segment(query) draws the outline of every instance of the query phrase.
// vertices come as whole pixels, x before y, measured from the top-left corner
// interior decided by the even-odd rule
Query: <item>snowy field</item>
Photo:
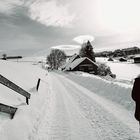
[[[46,83],[42,81],[38,92],[35,90],[38,78],[40,78],[45,79],[46,73],[46,71],[38,67],[39,66],[32,65],[28,63],[19,63],[7,61],[2,61],[1,59],[0,64],[1,68],[0,70],[0,74],[4,76],[21,87],[25,90],[29,92],[31,95],[31,100],[29,100],[29,105],[26,105],[26,101],[24,97],[8,88],[0,84],[0,102],[11,106],[17,107],[18,109],[13,120],[10,119],[10,116],[4,113],[0,113],[0,139],[3,140],[23,140],[27,139],[27,138],[35,126],[36,125],[38,124],[40,120],[40,116],[43,115],[43,111],[45,106],[46,101],[48,100],[47,98],[46,91],[48,91],[46,86],[47,82]],[[41,94],[42,96],[39,95]]]
[[[31,98],[29,101],[29,105],[26,105],[25,98],[13,91],[2,85],[0,85],[0,102],[19,108],[16,113],[14,119],[10,119],[9,115],[0,112],[0,140],[139,140],[140,138],[138,130],[138,123],[134,117],[134,103],[131,98],[132,82],[126,82],[127,80],[130,81],[138,74],[139,66],[135,65],[132,69],[133,64],[106,62],[111,66],[113,73],[117,74],[117,78],[122,80],[107,80],[90,74],[79,72],[68,73],[56,72],[48,72],[42,68],[42,64],[38,63],[39,61],[43,61],[43,58],[30,59],[26,58],[17,62],[4,61],[0,61],[0,67],[1,65],[0,73],[7,78],[23,88],[31,94]],[[41,78],[41,81],[39,91],[35,90],[38,78]],[[129,69],[128,73],[120,68],[114,68],[124,66],[125,69]],[[131,75],[131,71],[136,72]],[[126,74],[125,76],[121,73],[123,72]],[[122,81],[124,77],[125,82]]]
[[[118,60],[111,62],[113,61],[107,61],[108,58],[96,58],[97,62],[101,62],[106,63],[109,67],[110,65],[111,71],[115,74],[116,74],[117,77],[115,78],[122,80],[124,80],[133,81],[135,77],[137,77],[140,73],[140,64],[136,64],[132,62],[134,61],[125,62],[121,62],[117,61]]]

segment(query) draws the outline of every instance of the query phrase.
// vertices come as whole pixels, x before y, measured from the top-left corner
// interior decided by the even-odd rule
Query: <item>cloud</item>
[[[0,0],[0,13],[11,15],[12,14],[17,14],[16,8],[17,8],[20,6],[28,9],[28,15],[31,19],[41,23],[47,26],[60,27],[71,27],[72,25],[73,20],[75,19],[75,15],[70,13],[69,10],[69,5],[67,4],[59,3],[58,4],[56,0],[47,1],[49,0],[27,0],[29,1],[21,0]]]
[[[60,45],[51,47],[52,49],[56,49],[67,50],[79,49],[81,47],[78,45]]]
[[[32,19],[37,21],[41,23],[46,25],[46,26],[63,27],[70,27],[72,25],[72,21],[73,21],[75,16],[74,14],[70,14],[68,10],[68,5],[61,4],[57,4],[56,1],[37,0],[36,0],[30,4],[29,7],[29,12],[30,16]]]
[[[9,0],[1,0],[0,3],[0,13],[9,14],[13,14],[14,12],[14,10],[15,6],[19,6],[23,4],[23,1],[19,0],[11,0],[13,1]]]
[[[72,55],[79,52],[79,49],[82,47],[79,45],[59,45],[57,46],[52,46],[51,49],[58,49],[63,51],[68,55]]]
[[[80,44],[84,44],[83,43],[88,41],[88,39],[91,43],[95,38],[93,36],[89,35],[82,35],[78,36],[72,39],[74,40],[74,41]]]

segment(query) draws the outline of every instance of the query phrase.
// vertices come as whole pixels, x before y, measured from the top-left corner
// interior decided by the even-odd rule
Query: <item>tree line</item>
[[[104,51],[96,53],[95,54],[96,57],[126,57],[130,55],[140,54],[140,48],[139,48],[135,46],[133,47],[122,49],[117,49],[113,51]]]

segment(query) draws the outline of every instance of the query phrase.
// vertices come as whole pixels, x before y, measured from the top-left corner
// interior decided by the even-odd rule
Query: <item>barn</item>
[[[86,57],[81,57],[83,58],[79,58],[75,59],[72,63],[68,63],[70,64],[65,67],[65,71],[81,71],[91,73],[96,73],[97,71],[98,65],[94,62],[88,58]]]
[[[134,57],[134,63],[140,63],[140,55],[138,55]]]

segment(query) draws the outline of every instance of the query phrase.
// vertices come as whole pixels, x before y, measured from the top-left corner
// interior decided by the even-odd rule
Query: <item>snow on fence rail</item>
[[[32,95],[17,85],[6,78],[0,74],[0,83],[15,91],[20,94],[26,97],[26,103],[29,104],[29,100],[31,96]]]
[[[11,119],[13,119],[14,116],[16,111],[17,111],[17,108],[7,105],[0,103],[0,111],[6,113],[10,114],[11,115]]]

